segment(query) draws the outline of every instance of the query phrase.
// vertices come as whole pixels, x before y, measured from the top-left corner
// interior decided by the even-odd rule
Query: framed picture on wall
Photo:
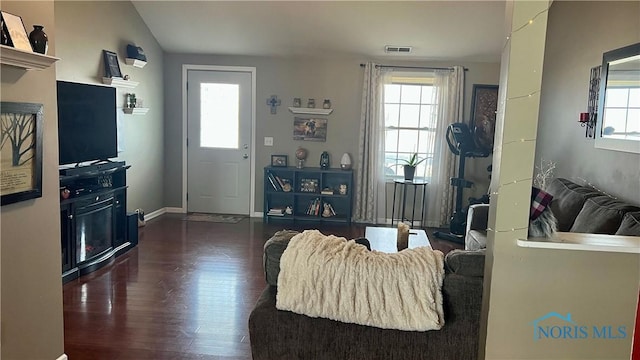
[[[0,125],[0,183],[1,205],[5,205],[31,199],[42,197],[42,166],[43,104],[25,103],[1,102]]]
[[[484,149],[491,150],[493,149],[498,97],[498,85],[494,85],[474,84],[471,107],[471,119],[470,128],[475,130],[474,132],[477,144]]]
[[[302,118],[294,117],[294,124],[293,139],[296,140],[319,141],[326,142],[327,130],[327,119],[315,118]]]
[[[118,61],[117,54],[111,51],[103,50],[104,61],[105,73],[105,77],[112,78],[121,78],[122,76]]]
[[[6,37],[6,39],[2,39],[4,43],[6,41],[8,45],[13,46],[14,48],[30,52],[33,52],[33,50],[26,32],[26,30],[21,17],[4,11],[0,11],[2,27],[2,31]]]

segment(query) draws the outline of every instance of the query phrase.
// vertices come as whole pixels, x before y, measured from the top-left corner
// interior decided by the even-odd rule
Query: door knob
[[[243,147],[244,149],[248,149],[248,144],[244,144]]]
[[[244,154],[243,157],[243,159],[247,159],[249,157],[248,154]]]

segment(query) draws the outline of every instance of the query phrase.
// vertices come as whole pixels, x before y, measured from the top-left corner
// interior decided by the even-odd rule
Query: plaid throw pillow
[[[532,186],[531,201],[530,216],[530,220],[534,220],[540,216],[543,212],[550,204],[553,197],[552,195],[542,190]]]

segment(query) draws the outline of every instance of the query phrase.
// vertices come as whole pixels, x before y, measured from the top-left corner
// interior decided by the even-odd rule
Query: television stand
[[[113,162],[106,164],[97,164],[60,170],[60,210],[62,261],[62,273],[63,283],[96,270],[112,262],[114,258],[137,245],[137,217],[127,215],[126,210],[127,190],[126,171],[129,167],[123,162]],[[127,223],[135,220],[135,232],[126,231],[132,224]]]
[[[122,168],[126,166],[124,161],[119,161],[117,162],[111,161],[107,163],[94,163],[84,166],[76,166],[72,168],[60,169],[60,176],[69,176],[84,175],[92,173],[97,173],[110,170]]]

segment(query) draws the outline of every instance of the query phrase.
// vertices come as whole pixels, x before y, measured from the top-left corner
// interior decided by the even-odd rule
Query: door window
[[[209,83],[201,83],[200,116],[200,147],[207,148],[214,148],[239,149],[239,84]]]

